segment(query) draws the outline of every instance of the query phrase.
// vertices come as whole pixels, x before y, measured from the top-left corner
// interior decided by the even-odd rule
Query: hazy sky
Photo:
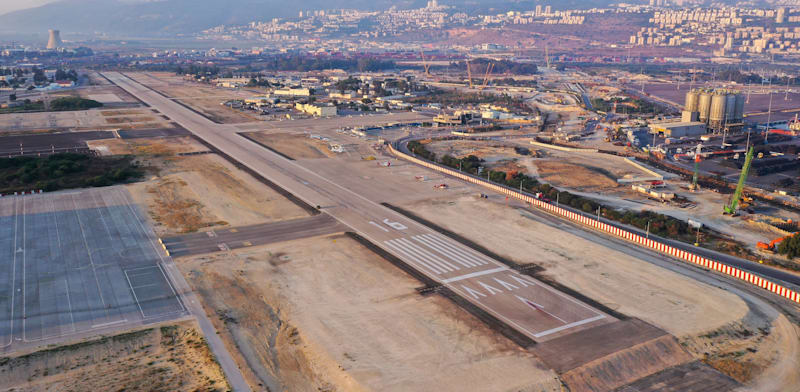
[[[21,9],[36,7],[47,3],[57,1],[55,0],[0,0],[0,14],[2,14],[13,11]]]

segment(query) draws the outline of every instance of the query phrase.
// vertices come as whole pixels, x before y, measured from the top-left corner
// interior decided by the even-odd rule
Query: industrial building
[[[741,129],[743,125],[745,99],[741,93],[729,90],[695,89],[686,93],[685,106],[682,116],[682,122],[691,122],[698,121],[707,125],[709,129],[719,132],[724,130],[731,131],[737,131]]]
[[[660,134],[668,138],[690,137],[704,135],[707,131],[706,123],[701,122],[677,122],[654,124],[649,124],[650,131],[651,133]]]
[[[308,114],[321,117],[336,116],[338,113],[337,107],[332,105],[326,105],[306,103],[297,103],[295,106],[296,109]]]

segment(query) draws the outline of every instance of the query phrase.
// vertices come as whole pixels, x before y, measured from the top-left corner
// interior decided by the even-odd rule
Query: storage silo
[[[712,98],[712,94],[708,91],[704,91],[699,94],[698,104],[699,120],[702,122],[708,123],[709,116],[710,112]]]
[[[697,112],[698,108],[699,92],[696,90],[691,90],[686,93],[685,102],[685,106],[684,110],[690,112]]]
[[[741,94],[736,94],[735,104],[734,117],[734,121],[737,123],[743,123],[744,108],[745,102],[745,96]]]
[[[726,105],[725,112],[724,125],[735,123],[734,118],[735,118],[736,98],[736,94],[732,93],[733,92],[728,92],[726,96]]]
[[[708,120],[709,118],[709,127],[713,129],[718,130],[722,128],[725,119],[727,95],[724,93],[714,93],[711,99],[711,105]]]

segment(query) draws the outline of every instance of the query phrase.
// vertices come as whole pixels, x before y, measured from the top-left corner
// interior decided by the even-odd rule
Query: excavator
[[[737,215],[739,204],[742,197],[743,188],[754,156],[754,147],[750,147],[745,158],[745,160],[736,189],[729,203],[723,207],[723,213],[729,215]]]
[[[758,242],[757,244],[757,248],[758,248],[765,251],[771,252],[775,252],[776,246],[783,241],[788,238],[794,235],[795,234],[792,234],[772,240],[770,243]]]

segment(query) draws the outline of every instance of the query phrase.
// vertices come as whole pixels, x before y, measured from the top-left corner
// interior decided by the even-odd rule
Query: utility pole
[[[769,91],[768,92],[769,96],[768,115],[767,123],[765,131],[765,144],[769,143],[768,142],[769,129],[771,125],[771,112],[772,100],[771,83],[771,79],[770,77],[770,82],[768,87]]]
[[[788,101],[789,84],[790,78],[787,76],[786,90],[785,93],[784,101]]]

